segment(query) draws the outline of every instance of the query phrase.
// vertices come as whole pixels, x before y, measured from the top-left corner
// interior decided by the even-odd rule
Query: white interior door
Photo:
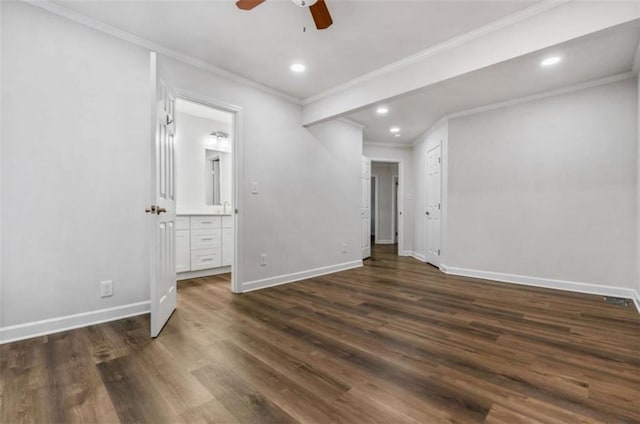
[[[177,301],[176,284],[176,234],[175,223],[176,217],[174,137],[175,133],[174,110],[175,99],[164,79],[160,61],[155,53],[151,53],[151,91],[152,155],[152,198],[153,204],[148,210],[153,227],[151,237],[151,282],[150,286],[151,300],[151,336],[156,338],[176,308]]]
[[[441,218],[441,145],[428,151],[427,156],[427,208],[426,212],[427,224],[427,233],[426,237],[427,245],[427,262],[439,267],[440,266]]]
[[[371,256],[371,161],[365,157],[362,157],[361,166],[362,197],[361,204],[361,221],[362,243],[362,258],[365,259]]]

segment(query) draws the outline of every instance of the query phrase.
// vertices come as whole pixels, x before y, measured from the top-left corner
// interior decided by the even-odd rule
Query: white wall
[[[215,130],[230,132],[229,125],[204,118],[178,112],[176,119],[176,149],[175,153],[176,167],[176,190],[177,212],[185,214],[199,212],[205,210],[215,210],[220,211],[220,207],[215,208],[206,202],[205,178],[208,178],[206,167],[207,152],[212,152],[207,148],[216,146],[211,142],[210,133]],[[221,182],[220,193],[221,206],[226,201],[232,204],[231,186],[232,186],[231,153],[218,151],[221,158],[221,167],[220,172]]]
[[[637,92],[634,78],[623,81],[449,120],[448,191],[448,233],[446,251],[446,265],[451,267],[629,288],[634,287],[638,255],[636,238],[637,124]]]
[[[413,224],[414,234],[414,251],[416,257],[425,260],[427,252],[426,206],[427,184],[427,152],[433,148],[441,145],[442,164],[441,197],[442,210],[441,231],[441,241],[442,261],[446,263],[447,247],[446,237],[447,233],[447,188],[448,180],[447,171],[448,137],[448,122],[446,118],[439,121],[435,126],[422,136],[417,139],[412,152],[412,162],[414,186],[414,213],[415,219]]]
[[[149,81],[148,53],[127,43],[87,29],[20,2],[2,2],[3,123],[2,162],[3,289],[1,310],[3,326],[7,326],[149,300],[149,274],[145,208],[148,204],[150,191]],[[99,298],[99,281],[114,280],[114,297]]]
[[[378,208],[376,212],[377,220],[378,233],[376,238],[377,242],[386,244],[393,243],[394,239],[393,234],[393,177],[398,175],[398,163],[372,162],[371,175],[377,177],[378,189],[377,187],[378,199],[377,204]]]
[[[370,159],[380,161],[398,161],[403,162],[401,168],[399,197],[401,198],[399,209],[402,213],[400,218],[399,235],[402,233],[402,248],[404,250],[399,252],[400,255],[411,255],[413,248],[413,215],[414,209],[413,204],[414,200],[412,158],[411,148],[395,148],[364,142],[363,155]]]
[[[47,331],[59,329],[62,322],[83,325],[86,314],[103,319],[114,318],[120,310],[105,310],[149,301],[149,254],[145,208],[150,200],[149,51],[87,28],[27,4],[2,2],[2,175],[2,293],[0,341],[7,339],[7,327],[50,318]],[[240,85],[176,61],[168,61],[169,82],[209,103],[222,102],[242,106],[244,146],[241,180],[242,268],[236,271],[241,283],[264,280],[245,289],[296,277],[317,268],[330,269],[361,264],[359,213],[362,129],[332,121],[308,130],[301,126],[301,107],[251,87]],[[99,280],[114,280],[114,297],[99,298]],[[45,328],[40,325],[12,327],[13,335],[26,335]],[[250,195],[251,181],[259,182],[260,195]],[[268,254],[268,266],[259,266],[259,253]],[[348,244],[348,253],[342,254],[342,243]]]

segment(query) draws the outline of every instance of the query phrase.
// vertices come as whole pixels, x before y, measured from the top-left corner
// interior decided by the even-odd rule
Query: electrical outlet
[[[346,254],[347,252],[347,243],[343,243],[342,246],[342,254]]]
[[[260,265],[262,266],[266,266],[267,264],[267,254],[264,253],[260,255]]]
[[[109,297],[113,295],[113,283],[110,279],[109,281],[102,281],[100,284],[100,296],[103,297]]]

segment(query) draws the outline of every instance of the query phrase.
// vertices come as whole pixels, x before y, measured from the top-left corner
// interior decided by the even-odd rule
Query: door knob
[[[426,211],[425,213],[426,215],[430,215],[429,211]]]
[[[158,207],[157,210],[157,214],[160,215],[161,213],[165,213],[167,212],[165,208],[162,208]]]
[[[146,209],[145,210],[146,213],[155,213],[156,209],[156,207],[157,206],[153,205],[152,206]]]

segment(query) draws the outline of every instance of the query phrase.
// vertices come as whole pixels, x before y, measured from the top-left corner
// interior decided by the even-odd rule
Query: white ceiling
[[[410,95],[385,103],[389,110],[387,116],[378,116],[373,107],[351,114],[346,117],[365,126],[364,139],[371,142],[409,144],[446,115],[490,104],[535,94],[631,71],[635,55],[640,39],[640,22],[635,21],[630,23],[588,35],[554,47],[485,68],[424,89]],[[542,59],[554,55],[562,56],[563,61],[554,67],[542,68],[539,64]],[[401,127],[402,136],[396,139],[389,131],[390,126]]]
[[[118,0],[78,1],[56,0],[57,4],[153,42],[196,58],[301,99],[317,94],[386,65],[487,24],[532,5],[536,1],[524,0],[410,0],[326,0],[335,24],[328,29],[317,32],[308,10],[296,6],[289,0],[269,0],[251,11],[239,11],[232,0],[188,1],[184,0],[154,1],[150,0],[136,1]],[[307,73],[294,76],[288,69],[293,60],[307,64]]]

